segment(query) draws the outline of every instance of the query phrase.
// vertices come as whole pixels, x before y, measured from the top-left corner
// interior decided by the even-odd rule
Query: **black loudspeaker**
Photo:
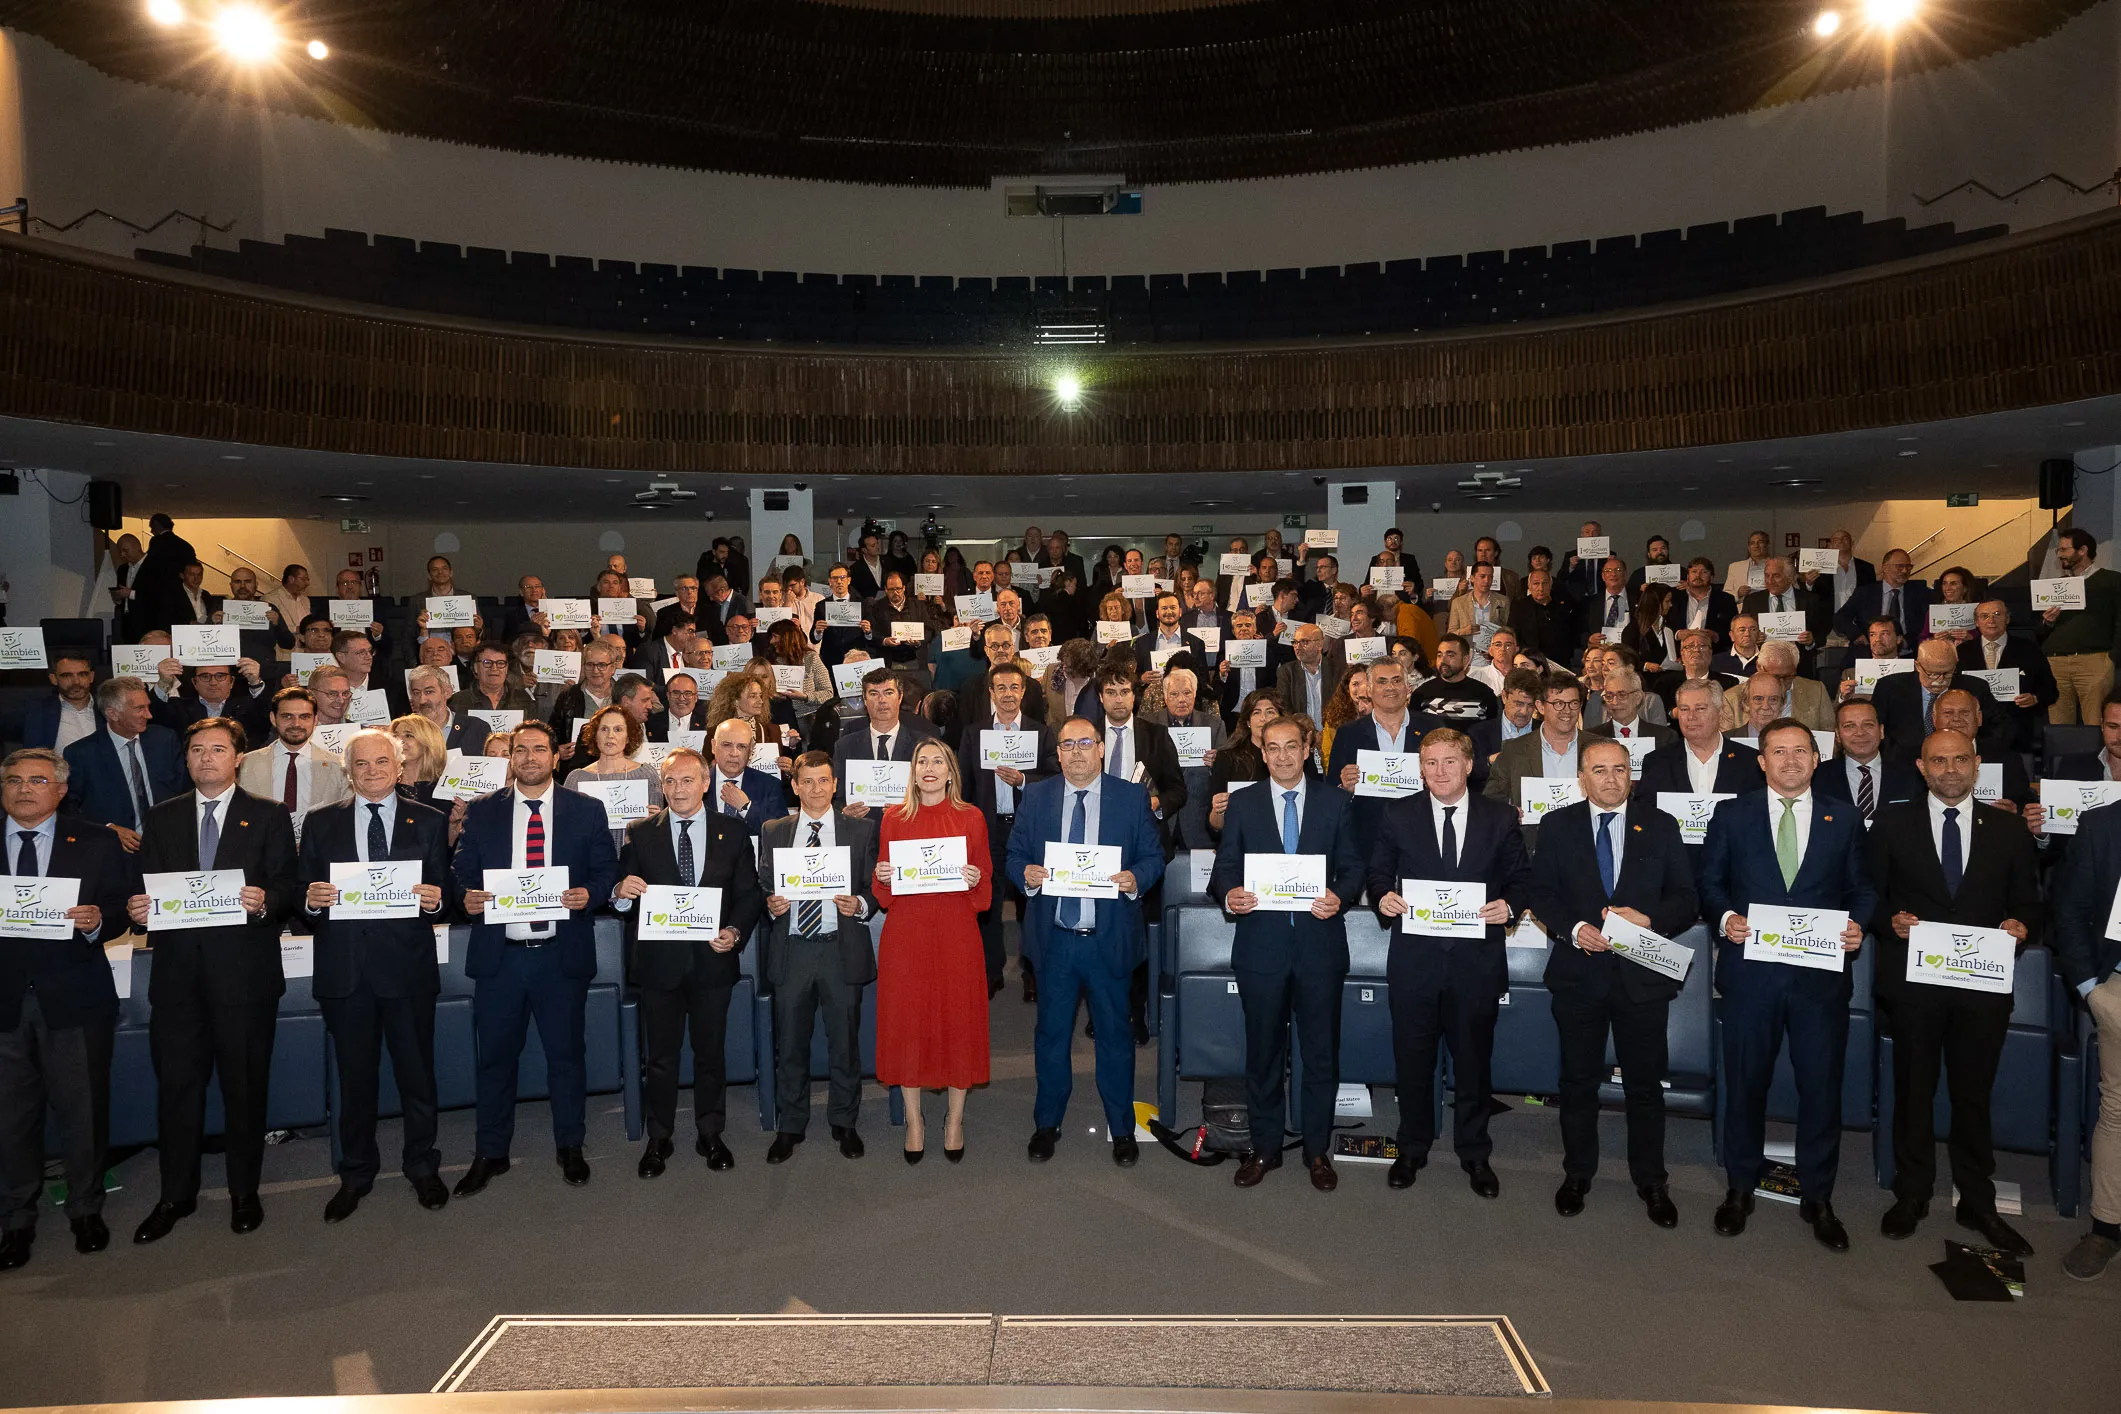
[[[2038,506],[2042,509],[2060,509],[2069,507],[2074,501],[2075,468],[2072,458],[2055,458],[2041,461],[2039,468]]]
[[[118,482],[93,479],[88,486],[89,522],[94,529],[113,532],[121,530],[123,517],[122,488]]]

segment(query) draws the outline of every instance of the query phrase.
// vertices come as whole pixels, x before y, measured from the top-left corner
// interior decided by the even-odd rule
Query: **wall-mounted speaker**
[[[122,529],[123,511],[121,485],[115,481],[93,480],[88,484],[88,499],[90,523],[94,529],[112,532]]]
[[[2065,458],[2042,460],[2039,466],[2038,505],[2040,509],[2061,509],[2070,506],[2074,500],[2075,467],[2073,459]]]

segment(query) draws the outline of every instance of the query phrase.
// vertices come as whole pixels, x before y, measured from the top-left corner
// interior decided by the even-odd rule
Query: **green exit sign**
[[[1307,529],[1308,514],[1295,513],[1282,516],[1282,529]]]
[[[1970,493],[1947,495],[1946,502],[1947,508],[1965,508],[1978,506],[1980,499],[1978,494]]]
[[[1189,533],[1197,535],[1207,535],[1213,533],[1214,527],[1212,523],[1196,523],[1191,526]]]

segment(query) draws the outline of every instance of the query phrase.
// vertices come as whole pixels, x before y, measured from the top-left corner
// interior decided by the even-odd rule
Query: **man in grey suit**
[[[1574,781],[1578,772],[1583,689],[1579,679],[1560,673],[1550,675],[1543,690],[1541,726],[1503,745],[1493,762],[1483,794],[1521,811],[1521,781],[1540,776]],[[1526,848],[1536,848],[1537,825],[1526,819],[1522,826]]]
[[[813,750],[797,759],[794,782],[800,810],[764,825],[759,854],[761,886],[767,896],[765,975],[772,989],[775,1029],[776,1134],[766,1156],[768,1163],[785,1163],[805,1137],[810,1111],[810,1061],[813,1021],[823,1012],[829,1061],[828,1123],[843,1156],[853,1159],[865,1153],[858,1127],[861,1083],[860,1034],[863,988],[876,979],[876,959],[868,921],[878,912],[872,885],[878,859],[878,832],[874,822],[832,808],[837,780],[830,757]],[[774,891],[774,849],[847,847],[855,892],[824,900],[792,900]]]
[[[1315,724],[1322,724],[1325,705],[1330,701],[1345,670],[1327,653],[1323,631],[1314,624],[1296,624],[1290,640],[1295,659],[1282,664],[1276,676],[1275,689],[1286,713],[1309,715]]]

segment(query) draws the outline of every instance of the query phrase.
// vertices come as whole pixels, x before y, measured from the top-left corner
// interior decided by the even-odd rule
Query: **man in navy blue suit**
[[[835,801],[857,819],[869,813],[867,804],[844,806],[849,760],[888,760],[910,763],[919,740],[938,735],[925,716],[904,712],[904,687],[900,678],[886,667],[879,667],[863,676],[863,705],[867,720],[861,725],[843,727],[833,747],[835,776],[841,793]]]
[[[54,688],[52,695],[34,700],[25,712],[22,740],[24,747],[40,747],[60,751],[94,732],[100,724],[94,701],[95,666],[87,654],[62,651],[53,652],[48,677]]]
[[[464,970],[477,982],[473,1004],[477,1052],[477,1135],[474,1159],[454,1190],[459,1198],[476,1194],[509,1168],[520,1055],[534,1017],[546,1056],[556,1157],[566,1183],[581,1187],[591,1174],[581,1152],[585,1131],[585,1020],[587,989],[596,971],[593,914],[617,884],[617,858],[602,805],[591,797],[552,788],[558,738],[549,725],[532,719],[515,728],[511,756],[512,786],[470,804],[453,863],[465,910],[474,921]],[[496,893],[488,887],[487,871],[566,868],[568,887],[560,897],[566,919],[496,924],[483,917]]]
[[[1388,804],[1369,855],[1368,888],[1379,914],[1394,931],[1388,951],[1387,971],[1399,1105],[1398,1155],[1387,1174],[1390,1188],[1412,1187],[1437,1134],[1430,1094],[1440,1041],[1449,1045],[1456,1077],[1454,1147],[1474,1191],[1487,1199],[1500,1195],[1488,1130],[1491,1062],[1499,999],[1509,987],[1503,927],[1524,906],[1529,861],[1514,805],[1468,791],[1473,756],[1470,739],[1453,729],[1438,728],[1424,735],[1418,751],[1424,791]],[[1457,938],[1405,928],[1401,921],[1409,911],[1402,881],[1461,882],[1483,886],[1482,938]]]
[[[1039,979],[1035,1050],[1037,1089],[1029,1158],[1040,1163],[1052,1158],[1072,1090],[1070,1043],[1078,997],[1087,993],[1095,1034],[1096,1079],[1118,1166],[1131,1166],[1138,1158],[1132,1105],[1134,1050],[1127,1014],[1130,978],[1146,957],[1146,933],[1140,901],[1161,881],[1166,859],[1146,788],[1104,770],[1103,735],[1095,725],[1078,716],[1061,723],[1056,746],[1060,774],[1025,788],[1006,856],[1006,874],[1027,899],[1022,946]],[[1117,897],[1059,898],[1045,892],[1047,848],[1051,844],[1115,846],[1119,868],[1109,876]]]
[[[1404,666],[1395,659],[1385,657],[1369,665],[1371,712],[1346,724],[1336,732],[1325,779],[1352,793],[1358,781],[1358,751],[1372,751],[1403,755],[1417,748],[1419,736],[1408,707],[1411,695]],[[1374,841],[1387,801],[1382,797],[1352,797],[1356,823],[1361,838]]]
[[[1872,701],[1852,698],[1838,703],[1835,713],[1837,751],[1833,760],[1823,763],[1814,780],[1821,798],[1844,801],[1855,806],[1867,830],[1879,810],[1921,799],[1926,790],[1921,775],[1914,767],[1889,758],[1883,752],[1884,731]]]
[[[1251,1140],[1235,1177],[1236,1186],[1250,1188],[1280,1165],[1286,1113],[1285,1079],[1293,1015],[1303,1053],[1303,1157],[1315,1189],[1332,1192],[1338,1182],[1329,1154],[1337,1088],[1337,1061],[1341,989],[1349,968],[1344,909],[1361,896],[1365,867],[1350,795],[1321,781],[1307,780],[1306,730],[1292,717],[1269,722],[1260,735],[1270,784],[1232,794],[1207,892],[1237,919],[1232,957],[1246,1026],[1246,1078]],[[1306,912],[1261,910],[1259,897],[1245,887],[1247,858],[1256,855],[1304,855],[1323,859],[1325,891]]]
[[[1763,1168],[1766,1101],[1778,1052],[1787,1036],[1798,1093],[1796,1158],[1801,1192],[1800,1215],[1830,1250],[1846,1251],[1849,1237],[1830,1204],[1838,1165],[1851,984],[1845,958],[1863,942],[1862,921],[1875,913],[1876,895],[1867,870],[1861,816],[1812,789],[1818,751],[1808,728],[1793,718],[1776,719],[1758,736],[1767,787],[1722,803],[1711,820],[1698,871],[1702,912],[1719,938],[1716,979],[1721,993],[1725,1082],[1729,1088],[1722,1146],[1729,1187],[1713,1223],[1726,1237],[1743,1233]],[[1840,911],[1850,915],[1840,934],[1844,967],[1832,971],[1744,957],[1744,945],[1751,935],[1746,911],[1757,904]]]
[[[1890,549],[1878,566],[1878,579],[1858,585],[1836,617],[1834,627],[1851,641],[1860,641],[1870,620],[1881,617],[1893,619],[1904,644],[1921,642],[1928,633],[1928,609],[1932,601],[1930,587],[1911,578],[1914,563],[1907,549]]]
[[[755,742],[754,729],[743,719],[729,718],[717,726],[709,744],[713,760],[707,793],[710,809],[740,821],[750,836],[757,837],[767,822],[786,814],[785,798],[779,777],[748,765]]]
[[[104,723],[96,733],[69,746],[63,753],[69,767],[66,809],[114,829],[128,853],[137,851],[150,807],[187,789],[182,749],[175,732],[151,722],[150,695],[138,677],[117,677],[100,684],[94,697]]]

